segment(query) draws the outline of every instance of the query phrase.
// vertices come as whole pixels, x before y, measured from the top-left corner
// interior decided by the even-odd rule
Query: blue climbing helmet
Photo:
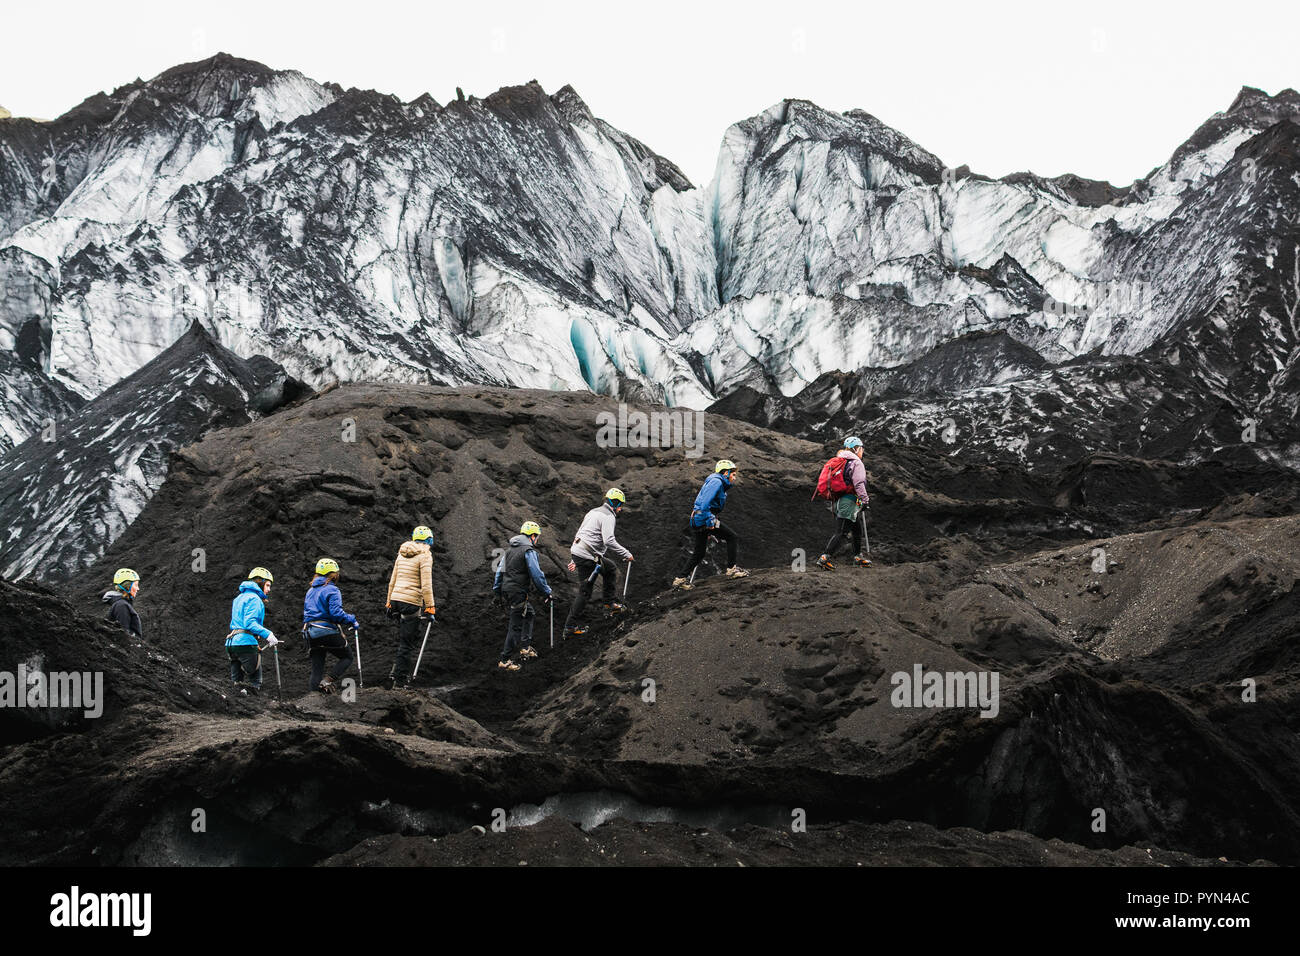
[[[849,450],[862,446],[863,444],[862,440],[854,435],[845,439],[842,447]]]

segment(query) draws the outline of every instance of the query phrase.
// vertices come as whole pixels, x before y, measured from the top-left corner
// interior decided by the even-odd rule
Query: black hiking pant
[[[330,654],[338,658],[330,672],[330,676],[337,681],[350,667],[353,661],[353,654],[340,630],[336,629],[331,632],[318,628],[308,628],[311,668],[308,688],[315,691],[325,676],[326,655]]]
[[[616,598],[617,567],[610,559],[602,557],[599,563],[573,555],[573,560],[577,570],[578,582],[573,601],[565,625],[566,630],[576,626],[582,619],[585,608],[593,593],[596,575],[601,578],[603,599],[607,603],[612,603]]]
[[[421,608],[407,603],[394,601],[392,605],[393,609],[401,614],[398,624],[398,640],[395,660],[389,675],[396,683],[405,684],[409,681],[412,665],[424,632],[420,616]]]
[[[526,592],[505,595],[509,610],[509,617],[506,637],[500,660],[507,660],[514,651],[530,646],[532,642],[535,617],[535,612]]]
[[[230,662],[230,674],[232,683],[239,684],[246,678],[253,687],[260,688],[262,681],[262,672],[260,662],[260,652],[257,645],[229,645],[227,649]]]
[[[862,547],[862,527],[861,520],[837,517],[835,532],[829,540],[823,553],[833,558],[844,542],[847,536],[851,536],[853,555],[861,554]]]
[[[694,544],[693,552],[678,576],[687,577],[691,574],[704,558],[710,536],[726,544],[727,552],[727,567],[736,566],[738,558],[738,536],[724,524],[720,523],[716,528],[687,528],[692,536]]]

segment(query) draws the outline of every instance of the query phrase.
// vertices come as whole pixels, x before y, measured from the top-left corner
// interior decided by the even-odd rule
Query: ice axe
[[[359,624],[354,624],[353,628],[356,645],[356,653],[358,673],[358,689],[363,688],[362,664],[361,649],[359,635]]]
[[[281,674],[278,657],[278,641],[274,644],[270,644],[274,656],[277,681],[277,699],[282,699],[282,687]],[[258,649],[259,653],[265,649],[265,647],[258,638]]]
[[[436,618],[430,615],[426,626],[426,630],[415,665],[412,675],[412,682],[418,674],[418,670],[431,628],[432,624]]]
[[[277,699],[282,700],[282,686],[281,673],[278,656],[278,641],[277,644],[272,646],[275,663],[275,667],[277,680]]]

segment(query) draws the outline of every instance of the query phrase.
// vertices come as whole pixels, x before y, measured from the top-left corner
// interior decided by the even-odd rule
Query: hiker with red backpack
[[[813,498],[827,500],[836,522],[835,531],[816,563],[823,570],[834,570],[832,559],[847,537],[851,537],[855,564],[864,567],[870,566],[871,560],[862,553],[863,523],[861,519],[863,510],[870,502],[865,481],[865,468],[861,460],[864,450],[862,440],[856,436],[844,440],[842,449],[823,466]]]

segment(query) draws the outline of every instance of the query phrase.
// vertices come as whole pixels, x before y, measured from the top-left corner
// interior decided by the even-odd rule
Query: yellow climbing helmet
[[[116,571],[113,580],[114,586],[119,586],[125,583],[132,582],[138,582],[141,578],[135,571],[129,568],[123,568]]]
[[[608,500],[617,501],[626,504],[626,499],[624,494],[619,488],[611,488],[606,492],[605,497]]]
[[[315,570],[317,574],[322,575],[339,571],[339,566],[337,562],[330,558],[322,558],[317,562]]]
[[[425,526],[417,526],[412,533],[412,540],[418,542],[432,539],[433,533],[429,527]]]
[[[540,535],[541,529],[539,525],[534,521],[529,520],[523,523],[520,529],[520,533],[530,536],[533,535]]]
[[[273,583],[273,575],[268,569],[259,566],[252,569],[247,576],[249,580],[256,579],[262,579]]]
[[[736,470],[737,466],[732,461],[725,459],[717,461],[715,468],[715,473],[720,473],[726,471]]]

